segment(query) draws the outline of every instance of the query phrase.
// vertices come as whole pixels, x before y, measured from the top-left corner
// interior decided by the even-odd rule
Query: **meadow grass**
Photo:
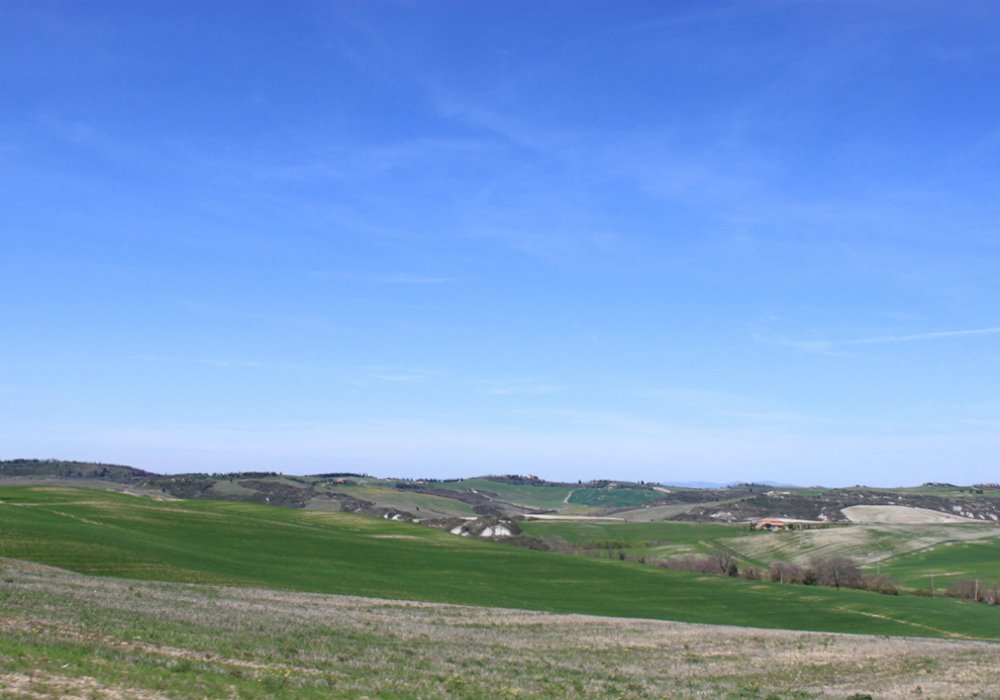
[[[663,494],[650,489],[628,488],[579,488],[572,491],[568,498],[568,503],[608,509],[637,507],[663,498]]]
[[[473,489],[483,491],[487,491],[497,494],[501,500],[530,509],[538,509],[543,510],[552,509],[567,510],[566,499],[575,488],[571,486],[548,484],[518,484],[495,481],[484,478],[463,479],[455,482],[445,482],[434,484],[435,487],[453,490]]]
[[[625,550],[631,557],[650,556],[667,557],[688,554],[708,554],[719,548],[729,549],[724,540],[737,536],[759,534],[750,532],[746,525],[731,525],[707,523],[664,522],[552,521],[526,520],[520,524],[526,534],[547,539],[564,542],[573,546],[600,549],[603,544]]]
[[[932,574],[936,590],[943,591],[950,584],[963,580],[979,579],[983,588],[1000,582],[1000,540],[995,539],[990,541],[969,543],[961,542],[947,543],[893,558],[880,564],[880,571],[896,579],[904,586],[915,589],[929,590]]]
[[[277,591],[89,577],[18,561],[0,559],[0,694],[4,697],[75,697],[150,700],[166,698],[603,698],[712,698],[776,700],[870,695],[879,698],[1000,696],[1000,678],[993,671],[998,645],[956,640],[895,639],[608,618]]]
[[[392,508],[408,512],[418,517],[447,516],[463,517],[476,515],[472,505],[455,499],[403,489],[382,486],[361,484],[353,485],[336,484],[324,486],[322,490],[346,494],[358,499],[374,502],[376,506]]]
[[[773,561],[808,565],[812,559],[845,556],[853,559],[871,572],[890,576],[907,589],[928,589],[932,573],[940,591],[956,580],[979,578],[984,586],[1000,580],[1000,529],[983,524],[843,525],[775,533],[749,530],[746,524],[734,525],[702,523],[665,522],[526,521],[521,524],[527,534],[598,552],[610,545],[613,552],[622,551],[629,557],[665,558],[687,555],[705,555],[721,549],[735,556],[742,566],[751,565],[765,570]]]
[[[20,486],[0,488],[0,556],[35,561],[87,574],[143,579],[214,583],[572,613],[807,630],[917,636],[947,636],[995,640],[1000,629],[1000,610],[964,602],[799,586],[785,586],[677,572],[625,562],[533,551],[453,535],[423,527],[348,514],[278,508],[244,503],[204,501],[161,502],[141,497],[84,489]]]
[[[806,529],[772,533],[757,533],[735,531],[733,536],[722,543],[745,560],[765,567],[776,560],[805,565],[815,558],[847,557],[874,571],[885,569],[880,573],[889,573],[894,561],[911,553],[931,550],[954,543],[979,541],[996,543],[1000,537],[1000,529],[986,524],[969,524],[934,523],[930,524],[846,524],[814,529]]]

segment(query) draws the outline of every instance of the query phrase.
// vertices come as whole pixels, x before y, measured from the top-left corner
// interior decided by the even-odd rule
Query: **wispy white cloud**
[[[197,299],[181,300],[178,304],[186,311],[204,316],[215,317],[238,320],[255,321],[285,325],[320,325],[326,322],[325,318],[317,314],[297,313],[264,310],[248,307],[227,306]]]
[[[955,338],[985,336],[1000,334],[1000,327],[985,327],[983,328],[938,331],[910,334],[877,336],[840,340],[781,340],[769,339],[757,336],[758,341],[785,346],[806,352],[821,354],[839,354],[846,348],[869,345],[899,344],[951,339]]]
[[[1000,327],[988,327],[986,328],[928,332],[916,334],[883,336],[857,339],[843,342],[844,345],[859,345],[893,343],[902,343],[970,336],[992,335],[1000,333]]]
[[[342,379],[345,383],[357,386],[366,386],[375,383],[384,383],[406,385],[426,382],[440,375],[440,372],[430,369],[419,367],[406,367],[383,365],[373,365],[354,368],[346,373]]]
[[[435,285],[452,283],[458,281],[456,277],[430,276],[407,274],[398,274],[396,275],[377,276],[370,279],[375,283],[391,285]]]
[[[454,283],[462,281],[456,277],[402,273],[378,275],[361,275],[345,273],[331,272],[319,270],[310,273],[312,277],[320,279],[334,279],[346,281],[354,281],[373,284],[390,285],[441,285]]]
[[[254,360],[238,359],[225,359],[211,358],[209,359],[201,359],[197,361],[199,364],[228,369],[232,368],[239,369],[252,369],[265,367],[266,363]]]
[[[529,382],[490,382],[484,384],[483,393],[495,396],[532,396],[554,394],[562,392],[563,388],[552,384]]]
[[[375,379],[386,382],[399,383],[408,383],[421,382],[427,379],[426,375],[415,373],[382,373],[370,375]]]
[[[423,138],[397,141],[382,145],[332,144],[320,149],[319,157],[311,154],[281,162],[270,160],[251,163],[252,173],[258,180],[303,183],[329,180],[354,181],[380,178],[395,173],[422,170],[425,174],[429,171],[447,169],[451,164],[473,158],[484,158],[498,151],[498,146],[490,141],[464,138]],[[234,168],[239,163],[231,163]]]
[[[148,353],[139,353],[130,356],[130,360],[144,364],[152,364],[177,368],[195,365],[227,370],[232,369],[263,370],[301,372],[313,372],[326,371],[328,368],[315,364],[233,357],[192,357],[180,354],[172,355]]]
[[[117,137],[99,123],[90,122],[65,118],[58,114],[46,113],[39,116],[38,121],[50,136],[93,158],[118,165],[134,165],[143,161],[149,154],[147,149]]]

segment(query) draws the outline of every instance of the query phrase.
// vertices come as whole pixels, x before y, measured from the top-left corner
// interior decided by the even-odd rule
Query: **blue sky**
[[[164,472],[271,468],[291,473],[350,470],[403,477],[529,472],[553,479],[621,478],[667,481],[770,479],[804,485],[1000,481],[1000,42],[1000,6],[990,2],[791,1],[773,2],[5,2],[0,3],[0,311],[0,457],[55,457],[125,463]]]

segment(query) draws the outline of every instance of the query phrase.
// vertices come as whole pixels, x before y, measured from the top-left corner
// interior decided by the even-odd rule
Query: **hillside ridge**
[[[577,483],[549,481],[532,475],[505,474],[445,479],[383,478],[352,472],[329,472],[312,475],[287,475],[277,471],[242,471],[207,473],[161,474],[125,465],[72,460],[20,458],[0,461],[0,479],[61,480],[107,488],[120,485],[177,498],[245,501],[285,507],[343,511],[396,519],[415,520],[440,518],[607,517],[628,521],[674,520],[691,522],[752,523],[769,517],[819,525],[850,522],[844,510],[859,506],[908,508],[936,512],[979,522],[1000,524],[1000,488],[997,484],[957,485],[934,481],[915,487],[881,488],[862,486],[829,488],[819,487],[774,486],[768,483],[740,483],[719,487],[682,487],[642,481],[598,479]]]

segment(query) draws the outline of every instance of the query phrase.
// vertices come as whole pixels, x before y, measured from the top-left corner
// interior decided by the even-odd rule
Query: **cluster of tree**
[[[947,595],[951,597],[994,605],[1000,604],[1000,590],[997,583],[994,581],[990,587],[981,586],[979,580],[960,580],[950,585],[947,591]]]
[[[588,541],[577,544],[579,548],[586,551],[601,550],[621,550],[626,548],[630,545],[624,541],[602,540],[595,540],[593,541]]]
[[[460,478],[422,478],[400,477],[392,477],[392,480],[400,482],[407,482],[415,484],[418,488],[421,485],[441,483],[456,483],[463,480]],[[368,474],[344,474],[340,476],[356,476],[369,478]],[[397,483],[397,488],[407,488],[404,486],[399,486]]]
[[[867,590],[897,596],[899,591],[895,583],[886,576],[865,574],[854,561],[846,557],[815,558],[807,567],[780,562],[773,563],[767,571],[752,567],[739,568],[734,556],[723,550],[718,550],[707,556],[686,556],[657,561],[657,565],[665,568],[709,574],[743,577],[752,580],[766,580],[787,584],[818,585]]]
[[[151,478],[144,481],[143,485],[150,488],[159,488],[166,493],[178,498],[187,499],[204,498],[207,491],[214,487],[215,481],[206,474],[186,474]]]
[[[473,506],[473,511],[478,515],[485,516],[502,517],[506,515],[506,512],[503,507],[492,503],[481,503]]]
[[[529,549],[541,551],[551,551],[567,553],[573,553],[573,549],[563,543],[523,534],[519,534],[511,537],[507,537],[502,539],[504,543]]]
[[[554,482],[548,482],[533,475],[506,474],[504,475],[489,475],[485,477],[487,480],[499,483],[504,483],[518,485],[548,485]]]
[[[737,577],[740,573],[735,557],[723,550],[717,550],[710,555],[706,556],[695,556],[691,555],[663,560],[657,560],[656,564],[661,567],[676,570]]]
[[[124,483],[135,483],[144,478],[154,476],[152,473],[126,466],[99,462],[85,462],[49,459],[14,459],[10,460],[0,460],[0,476],[14,476],[100,479]]]
[[[890,595],[899,595],[899,587],[889,576],[864,573],[853,560],[847,557],[815,558],[806,566],[775,561],[767,570],[749,566],[740,567],[736,557],[727,551],[719,549],[706,556],[690,555],[665,559],[648,559],[644,556],[634,557],[627,554],[627,544],[620,541],[603,540],[572,544],[559,540],[547,540],[522,535],[505,539],[508,543],[528,548],[612,558],[644,564],[651,564],[668,569],[714,575],[738,577],[756,581],[768,581],[785,584],[815,585],[864,590]],[[990,588],[980,588],[976,582],[964,581],[954,585],[948,595],[993,604],[1000,604],[1000,589],[996,583]]]
[[[768,573],[771,580],[786,583],[810,585],[821,585],[874,591],[894,595],[898,594],[898,587],[888,576],[865,574],[852,559],[838,556],[829,558],[814,558],[809,566],[798,566],[781,562],[772,563]]]

